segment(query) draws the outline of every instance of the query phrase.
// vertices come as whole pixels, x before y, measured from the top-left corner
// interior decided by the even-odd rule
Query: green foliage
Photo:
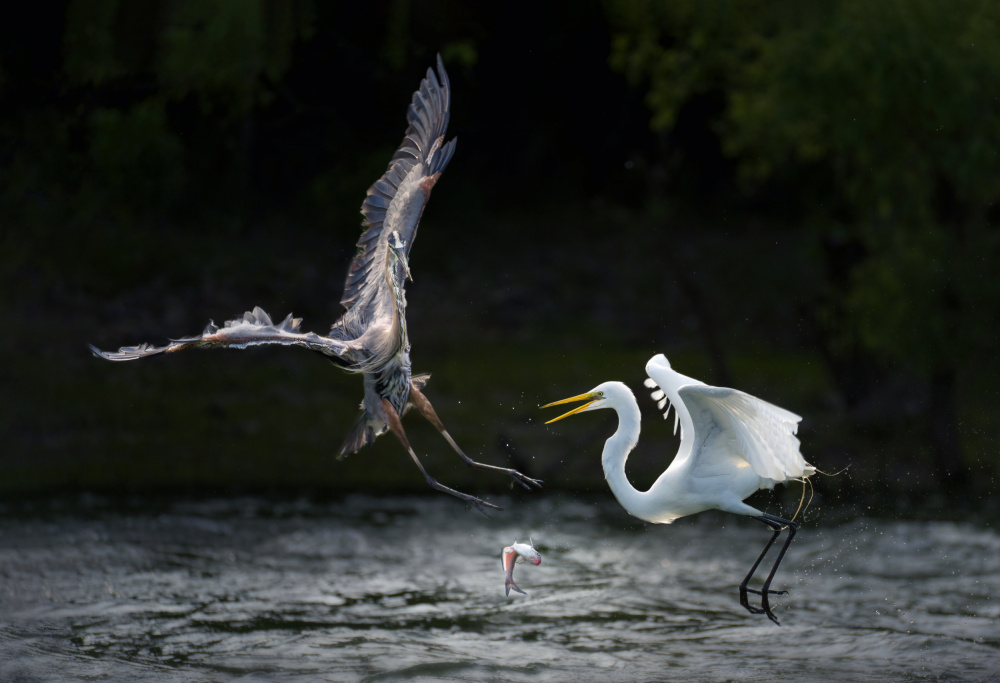
[[[243,113],[259,101],[266,101],[270,95],[265,82],[277,82],[290,65],[292,47],[296,41],[310,36],[312,22],[312,6],[306,2],[247,2],[243,0],[216,0],[212,2],[172,2],[168,16],[161,29],[155,67],[167,90],[176,97],[185,97],[192,93],[200,96],[207,105],[216,102],[232,103],[239,113]]]
[[[479,56],[477,47],[475,41],[469,40],[457,40],[449,42],[442,46],[441,51],[442,59],[448,64],[457,64],[467,68],[474,68],[478,62]]]
[[[72,83],[82,85],[97,85],[122,76],[127,72],[127,66],[120,63],[116,55],[115,19],[120,9],[120,0],[75,0],[69,4],[66,17],[66,29],[64,35],[65,73]]]
[[[653,115],[652,124],[657,130],[673,126],[680,107],[694,96],[718,89],[726,89],[743,69],[747,69],[766,42],[765,36],[775,23],[774,15],[782,16],[773,2],[755,0],[700,2],[696,0],[677,0],[670,2],[651,0],[608,0],[605,4],[610,22],[616,30],[613,36],[610,60],[612,67],[626,75],[633,85],[646,83],[649,89],[646,101]]]
[[[960,201],[981,204],[1000,197],[1000,180],[985,170],[993,168],[1000,139],[997,94],[1000,89],[1000,9],[994,3],[968,2],[943,5],[932,0],[899,0],[875,3],[847,0],[832,5],[832,9],[779,34],[733,86],[727,147],[733,154],[766,156],[775,164],[784,160],[802,164],[825,161],[838,163],[839,178],[850,202],[879,219],[902,214],[924,221],[933,218],[930,204],[938,177],[951,180]]]
[[[254,98],[266,97],[266,89],[260,80],[275,82],[288,70],[294,43],[311,35],[314,18],[313,4],[307,0],[293,2],[230,0],[191,2],[176,1],[157,4],[124,4],[117,0],[73,0],[68,9],[64,39],[66,76],[76,85],[103,85],[113,80],[150,73],[170,98],[178,99],[194,94],[204,98],[214,94],[225,101],[234,97],[240,107],[252,106]]]
[[[405,63],[410,34],[410,10],[411,4],[410,0],[391,0],[389,9],[386,35],[382,45],[382,59],[393,68],[400,69]]]
[[[85,136],[85,149],[78,160],[81,168],[79,207],[93,215],[135,218],[166,213],[187,183],[217,182],[220,176],[242,193],[249,173],[254,110],[272,100],[274,86],[290,68],[294,43],[310,36],[314,20],[312,1],[212,0],[203,2],[123,3],[118,0],[73,0],[68,7],[64,35],[64,74],[68,85],[89,93],[75,120]],[[170,124],[170,107],[189,100],[197,103],[204,120],[187,130],[197,133],[196,139],[181,139]],[[185,169],[185,150],[193,150],[196,163]],[[226,160],[205,163],[204,158]]]
[[[138,213],[151,208],[162,209],[183,183],[182,148],[180,142],[170,130],[164,110],[157,101],[147,100],[124,111],[116,109],[97,109],[90,115],[89,124],[90,144],[88,150],[88,166],[94,172],[86,178],[87,193],[102,193],[107,206],[114,206],[131,213]]]
[[[700,92],[717,91],[725,94],[728,107],[715,125],[726,154],[736,160],[747,190],[776,181],[801,202],[803,218],[818,245],[832,239],[858,242],[863,255],[844,286],[830,286],[828,305],[844,312],[845,327],[829,332],[844,339],[858,339],[868,349],[924,372],[953,365],[954,354],[983,349],[1000,299],[1000,288],[988,274],[998,254],[997,236],[989,226],[990,210],[1000,204],[1000,176],[996,173],[1000,136],[1000,4],[979,0],[945,3],[928,0],[839,0],[808,4],[690,0],[667,3],[608,2],[609,14],[618,31],[613,43],[612,65],[635,82],[648,82],[654,127],[670,127],[682,105]]]

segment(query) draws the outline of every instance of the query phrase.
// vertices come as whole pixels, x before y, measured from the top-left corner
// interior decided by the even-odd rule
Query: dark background
[[[415,372],[433,372],[427,392],[442,419],[471,456],[543,477],[548,489],[603,490],[599,450],[615,424],[610,414],[587,415],[546,428],[537,406],[619,378],[639,393],[647,425],[628,472],[642,489],[665,467],[677,443],[641,389],[645,359],[663,351],[680,371],[711,383],[739,387],[805,416],[799,433],[807,459],[833,477],[815,477],[819,496],[842,505],[979,506],[995,485],[997,277],[1000,123],[1000,10],[990,2],[749,2],[551,2],[537,6],[402,0],[384,3],[79,1],[30,5],[0,29],[0,359],[3,490],[7,497],[57,492],[424,491],[424,483],[392,436],[342,462],[333,457],[355,416],[362,385],[308,353],[282,349],[186,354],[115,366],[92,358],[85,343],[105,348],[183,336],[259,305],[278,318],[292,311],[320,334],[338,315],[343,275],[360,227],[360,201],[399,143],[411,94],[439,51],[450,74],[456,155],[435,191],[411,257],[408,316]],[[463,468],[430,426],[413,416],[404,423],[433,475],[456,488],[487,493],[507,490],[507,481]]]

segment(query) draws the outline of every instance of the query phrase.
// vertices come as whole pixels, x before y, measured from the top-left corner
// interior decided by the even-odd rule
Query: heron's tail
[[[367,412],[363,411],[359,414],[357,419],[339,450],[337,454],[337,459],[342,459],[351,454],[358,452],[361,448],[374,442],[375,440],[375,434],[367,419]]]

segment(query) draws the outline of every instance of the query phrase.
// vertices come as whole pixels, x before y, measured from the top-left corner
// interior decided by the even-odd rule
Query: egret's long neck
[[[636,490],[628,481],[625,470],[625,464],[629,454],[635,446],[639,438],[641,417],[639,407],[630,392],[623,404],[614,407],[619,419],[618,430],[606,441],[602,456],[603,469],[610,488],[621,505],[631,514],[637,517],[644,518],[645,507],[643,498],[648,494]]]

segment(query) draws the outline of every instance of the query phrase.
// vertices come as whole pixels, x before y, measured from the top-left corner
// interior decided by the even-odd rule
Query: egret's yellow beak
[[[552,406],[580,401],[587,401],[587,403],[577,407],[570,411],[558,417],[548,421],[544,424],[548,424],[570,416],[586,409],[600,398],[597,392],[590,392],[580,395],[553,402],[542,407],[543,409]]]

